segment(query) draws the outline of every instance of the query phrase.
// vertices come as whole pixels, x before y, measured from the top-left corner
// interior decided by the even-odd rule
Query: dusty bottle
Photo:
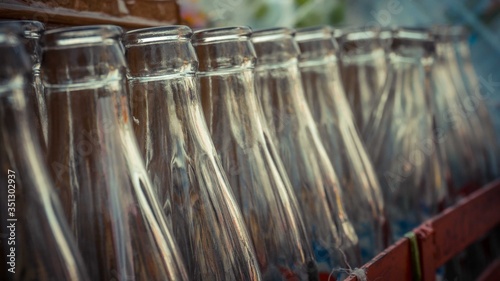
[[[200,83],[200,92],[204,115],[216,149],[228,178],[250,234],[264,280],[314,280],[318,279],[316,267],[295,196],[280,160],[271,142],[267,126],[261,122],[260,111],[254,90],[253,68],[255,63],[255,53],[250,41],[251,29],[244,27],[229,27],[227,28],[202,30],[194,33],[192,39],[200,64],[197,76]]]
[[[85,281],[89,280],[81,255],[77,248],[63,213],[43,158],[33,122],[29,119],[27,102],[25,91],[30,91],[31,71],[31,62],[18,37],[19,29],[0,26],[0,96],[0,180],[4,185],[0,190],[1,208],[0,212],[2,237],[0,251],[1,272],[0,280],[38,280],[42,281],[61,280]]]
[[[49,136],[48,162],[68,220],[93,280],[188,280],[181,256],[168,228],[166,220],[143,164],[134,136],[129,114],[125,80],[126,65],[120,40],[121,28],[114,26],[88,26],[49,30],[43,38],[42,76],[46,93],[49,124],[48,128]]]
[[[398,238],[414,228],[425,219],[437,213],[444,205],[447,199],[447,193],[442,161],[439,152],[443,143],[442,135],[435,131],[434,122],[436,113],[432,103],[433,93],[432,87],[426,82],[431,74],[434,61],[434,43],[429,32],[417,29],[407,29],[401,28],[393,31],[389,55],[388,78],[365,131],[366,148],[372,159],[387,203],[389,215],[394,237]]]
[[[24,47],[31,61],[32,68],[28,83],[32,87],[28,87],[25,91],[28,110],[28,118],[33,122],[35,133],[39,136],[35,139],[40,142],[43,155],[46,153],[47,123],[47,116],[45,100],[43,92],[43,87],[40,76],[40,62],[41,50],[39,42],[45,28],[41,22],[24,20],[22,21],[0,21],[0,26],[16,26],[16,28],[19,32],[20,40]]]
[[[338,52],[338,46],[336,41],[332,36],[332,29],[325,26],[301,29],[296,33],[295,37],[300,49],[299,64],[305,97],[317,126],[323,144],[339,178],[343,193],[344,205],[359,238],[363,261],[367,262],[377,254],[389,246],[390,239],[387,227],[386,214],[382,191],[375,172],[354,122],[354,118],[346,99],[340,75],[337,56]]]
[[[342,30],[341,35],[336,35],[340,38],[339,42],[340,46],[341,74],[347,99],[353,112],[357,128],[363,132],[369,119],[378,97],[378,95],[385,83],[387,74],[386,57],[383,43],[380,39],[380,28],[359,28]]]
[[[260,272],[252,244],[247,232],[245,224],[214,147],[202,112],[198,89],[194,74],[198,66],[197,58],[190,41],[191,29],[185,26],[164,27],[143,29],[126,33],[123,40],[126,51],[129,99],[135,134],[150,177],[166,212],[171,215],[173,234],[185,259],[186,266],[191,280],[261,280]]]

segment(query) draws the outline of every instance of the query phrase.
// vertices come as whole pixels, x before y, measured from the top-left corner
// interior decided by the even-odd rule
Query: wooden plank
[[[404,238],[388,248],[378,255],[371,261],[364,265],[362,268],[366,270],[367,281],[396,280],[411,280],[412,276],[411,258],[410,251],[410,243],[408,239]],[[360,281],[354,276],[350,276],[344,281]]]
[[[96,0],[86,0],[82,1],[70,0],[60,0],[66,3],[85,3],[88,5],[78,6],[67,4],[63,6],[51,5],[44,2],[38,1],[31,3],[15,2],[17,3],[8,3],[4,2],[0,3],[0,18],[4,19],[37,20],[48,25],[83,25],[106,24],[113,24],[121,26],[125,28],[139,28],[175,24],[179,23],[179,7],[175,1],[131,1],[138,4],[129,7],[119,0],[108,2],[111,3],[123,3],[119,5],[89,5]],[[84,10],[90,7],[94,9],[90,10]]]
[[[500,181],[496,181],[465,198],[452,208],[449,208],[432,220],[431,224],[434,231],[434,249],[428,249],[434,251],[436,268],[444,264],[475,241],[479,239],[500,223]]]

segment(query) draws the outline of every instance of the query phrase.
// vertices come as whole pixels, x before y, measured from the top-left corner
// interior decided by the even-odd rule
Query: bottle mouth
[[[394,30],[393,33],[392,38],[395,39],[412,41],[417,42],[424,42],[433,41],[433,37],[431,32],[428,29],[424,28],[409,28],[403,27],[405,28],[399,28]]]
[[[41,42],[44,48],[64,48],[89,45],[97,45],[109,43],[110,40],[118,40],[123,32],[123,31],[120,27],[112,25],[95,25],[93,26],[84,26],[55,29],[46,31],[42,37]]]
[[[381,33],[381,28],[374,26],[371,26],[367,27],[354,27],[346,28],[338,32],[342,33],[339,36],[340,39],[341,37],[342,43],[353,42],[372,40],[374,40],[379,39],[380,31]]]
[[[229,41],[238,41],[242,40],[249,39],[252,34],[251,28],[243,26],[237,27],[213,28],[195,31],[191,37],[191,41],[194,46],[199,45],[207,44],[224,42]]]
[[[168,42],[189,41],[192,35],[192,31],[189,27],[181,25],[174,25],[170,26],[147,28],[139,29],[128,32],[124,34],[122,39],[125,46],[126,47],[130,45],[139,45],[159,43],[164,42]]]
[[[334,29],[328,26],[317,26],[313,27],[310,27],[298,29],[295,34],[295,38],[297,42],[301,43],[302,42],[312,41],[323,40],[331,40],[334,35]]]
[[[293,38],[295,34],[295,30],[288,28],[281,27],[278,27],[274,28],[264,29],[258,30],[253,32],[251,39],[253,43],[267,42],[284,39],[288,39]]]
[[[42,33],[45,29],[45,28],[44,24],[38,21],[20,20],[19,21],[15,20],[6,20],[4,21],[0,21],[0,26],[6,25],[7,26],[14,26],[12,25],[18,26],[20,34],[22,34],[24,38],[34,39],[38,39],[40,38]]]
[[[464,26],[456,25],[436,25],[431,28],[432,35],[433,34],[437,40],[458,40],[466,37],[467,35],[467,30]]]

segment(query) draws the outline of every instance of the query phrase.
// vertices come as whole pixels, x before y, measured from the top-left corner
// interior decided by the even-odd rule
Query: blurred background
[[[440,1],[426,0],[250,0],[180,0],[182,18],[192,29],[216,26],[246,25],[256,29],[279,26],[292,27],[302,27],[326,24],[336,27],[359,26],[379,26],[383,28],[396,25],[403,26],[430,26],[434,24],[456,24],[465,25],[470,30],[469,43],[473,62],[480,81],[481,92],[487,103],[498,135],[500,128],[500,0],[444,0]]]

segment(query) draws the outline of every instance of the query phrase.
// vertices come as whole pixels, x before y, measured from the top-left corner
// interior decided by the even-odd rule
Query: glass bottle
[[[366,148],[372,160],[381,184],[387,206],[393,234],[397,239],[418,225],[422,221],[438,212],[444,205],[447,198],[447,191],[442,169],[442,160],[439,153],[443,138],[434,126],[434,122],[436,113],[432,103],[433,91],[428,79],[431,74],[434,60],[434,43],[431,36],[428,32],[417,29],[410,29],[400,28],[392,31],[392,42],[390,48],[387,81],[365,131]]]
[[[267,123],[271,133],[271,139],[277,148],[298,200],[315,253],[318,264],[323,267],[320,272],[330,272],[333,266],[361,266],[360,255],[358,247],[358,239],[352,225],[345,212],[340,183],[329,159],[309,109],[303,92],[298,64],[299,49],[293,38],[294,31],[286,28],[273,28],[254,32],[252,40],[257,56],[257,60],[255,72],[255,86],[262,110],[262,117]]]
[[[435,28],[432,30],[436,44],[436,48],[435,63],[430,81],[434,91],[433,99],[436,110],[436,123],[437,129],[443,136],[442,157],[446,160],[445,167],[450,177],[449,185],[453,187],[453,191],[457,191],[463,187],[470,185],[481,185],[486,177],[483,173],[486,169],[485,151],[482,143],[485,139],[480,122],[473,114],[468,113],[464,104],[463,95],[466,90],[462,82],[454,80],[461,80],[457,63],[454,57],[454,52],[451,39],[445,28]],[[480,135],[480,140],[475,138]]]
[[[55,29],[46,32],[43,38],[42,77],[46,93],[49,125],[48,162],[68,220],[93,280],[187,280],[182,258],[167,226],[166,220],[152,187],[136,144],[130,119],[125,86],[125,75],[126,67],[122,46],[119,40],[122,32],[119,27],[103,25]]]
[[[25,91],[30,91],[31,63],[17,35],[21,31],[15,27],[6,27],[2,25],[0,29],[0,95],[0,178],[2,185],[0,192],[1,207],[0,214],[1,221],[0,280],[37,280],[41,281],[62,280],[84,281],[89,280],[84,264],[67,224],[44,162],[39,144],[36,140],[38,136],[34,133],[34,125],[29,118]]]
[[[456,188],[460,188],[467,184],[467,180],[475,182],[475,185],[480,185],[497,178],[499,172],[498,165],[498,151],[495,133],[485,102],[485,98],[481,93],[470,60],[467,43],[465,41],[466,34],[465,29],[459,26],[436,26],[432,29],[437,43],[436,50],[438,59],[439,69],[443,72],[447,72],[454,88],[450,89],[445,88],[442,83],[436,83],[437,90],[442,90],[439,94],[450,96],[455,99],[452,102],[444,104],[443,112],[448,111],[445,109],[450,109],[456,118],[458,122],[464,123],[469,126],[464,128],[466,138],[469,140],[474,151],[474,160],[478,162],[478,169],[480,169],[480,173],[474,174],[460,182],[461,175],[454,176]],[[460,130],[459,126],[452,124],[455,130]]]
[[[353,115],[347,102],[341,80],[337,57],[338,47],[336,40],[332,36],[332,29],[328,26],[299,29],[294,37],[300,49],[300,60],[299,65],[305,97],[317,126],[323,144],[338,176],[343,193],[344,205],[358,235],[363,261],[367,262],[377,254],[389,246],[390,239],[387,226],[383,196],[376,174],[356,128]]]
[[[346,96],[353,112],[357,128],[363,132],[369,120],[372,111],[377,101],[378,95],[386,80],[387,72],[387,65],[385,54],[384,45],[380,37],[381,29],[374,27],[358,28],[346,29],[342,31],[341,35],[336,35],[340,38],[339,42],[340,46],[341,74]]]
[[[40,76],[40,63],[41,49],[39,43],[40,38],[45,28],[41,22],[24,20],[20,21],[9,21],[0,21],[0,26],[17,26],[20,38],[19,38],[31,60],[32,70],[32,78],[27,82],[33,86],[26,89],[28,108],[28,118],[33,121],[35,131],[38,136],[37,141],[40,141],[42,152],[44,154],[46,153],[47,123],[47,118],[46,105],[43,91],[43,87]]]
[[[160,202],[172,218],[173,234],[183,254],[191,280],[261,280],[256,257],[241,214],[217,155],[202,113],[197,84],[194,74],[198,66],[197,58],[190,41],[191,29],[185,26],[170,26],[137,30],[126,33],[123,39],[126,51],[129,98],[134,130],[149,174],[158,193]]]
[[[254,81],[253,70],[255,62],[255,52],[250,41],[251,30],[246,27],[230,27],[226,28],[201,30],[194,33],[191,39],[199,60],[199,69],[196,75],[199,81],[201,100],[205,118],[216,149],[228,178],[250,234],[264,280],[317,280],[317,270],[296,199],[281,162],[269,137],[268,128],[260,120],[259,107],[254,90]]]

